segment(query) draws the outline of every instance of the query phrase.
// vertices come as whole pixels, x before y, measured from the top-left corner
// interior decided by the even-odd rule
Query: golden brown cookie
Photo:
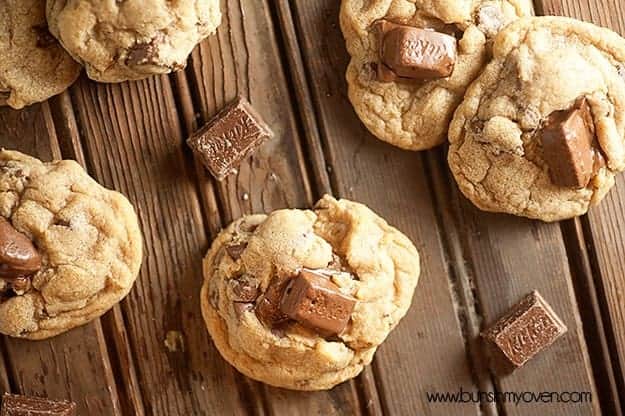
[[[18,152],[2,150],[0,154],[0,332],[11,336],[32,339],[48,338],[90,321],[100,316],[127,295],[136,279],[142,259],[142,239],[135,211],[126,198],[99,185],[74,161],[61,161],[46,163]]]
[[[612,31],[575,20],[561,17],[524,18],[512,24],[496,37],[494,45],[494,60],[468,90],[464,101],[457,111],[450,128],[449,164],[462,192],[481,209],[550,221],[565,219],[586,213],[591,206],[599,203],[614,184],[616,174],[625,169],[625,79],[622,72],[625,59],[625,40]]]
[[[350,100],[357,114],[368,129],[379,139],[408,150],[421,150],[431,148],[445,141],[449,123],[455,109],[461,101],[467,87],[478,75],[486,63],[488,40],[498,32],[504,25],[520,16],[532,14],[532,2],[527,0],[489,0],[483,1],[457,0],[343,0],[340,18],[341,25],[351,59],[346,75]],[[455,57],[450,73],[446,71],[409,78],[401,75],[388,59],[388,55],[402,44],[409,46],[410,54],[404,54],[404,59],[409,58],[425,61],[435,60],[437,54],[447,56],[440,42],[453,42],[456,48]],[[388,31],[380,23],[390,23],[413,31],[397,41],[397,31]],[[446,41],[428,39],[423,36],[432,37],[433,32]]]
[[[112,1],[90,0],[47,0],[47,14],[50,30],[74,58],[85,65],[88,76],[96,81],[107,82],[117,82],[144,78],[154,74],[163,74],[184,68],[188,57],[194,47],[202,40],[215,31],[221,20],[221,15],[218,0],[179,0],[174,2],[165,0],[134,0]]]
[[[43,101],[67,89],[77,78],[82,67],[71,58],[48,31],[45,16],[45,0],[7,0],[0,2],[0,105],[8,105],[17,109],[34,103]]]
[[[326,196],[311,210],[279,210],[267,215],[246,216],[234,222],[217,237],[204,260],[204,283],[201,294],[202,311],[208,329],[217,347],[225,359],[245,375],[275,386],[299,390],[317,390],[328,389],[359,374],[371,361],[377,348],[407,312],[420,274],[419,254],[409,239],[363,205]]]

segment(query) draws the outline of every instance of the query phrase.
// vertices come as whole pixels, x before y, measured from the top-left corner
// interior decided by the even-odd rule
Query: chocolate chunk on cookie
[[[34,274],[41,269],[41,256],[29,238],[15,229],[5,218],[0,217],[0,277],[11,279],[15,279]]]
[[[380,62],[377,70],[384,72],[380,78],[394,80],[398,77],[420,80],[447,77],[452,74],[457,57],[457,40],[453,36],[435,31],[396,24],[386,21],[381,21],[376,24],[380,35]],[[395,75],[389,77],[388,71]]]
[[[594,127],[591,111],[586,99],[578,99],[572,108],[555,112],[550,115],[540,133],[545,159],[550,168],[551,177],[554,183],[561,186],[580,188],[586,187],[595,173],[600,162],[596,162],[600,157],[599,150],[594,147],[595,140]]]
[[[290,318],[326,336],[339,334],[346,328],[356,303],[355,299],[340,292],[340,288],[330,281],[327,277],[309,270],[302,270],[297,277],[292,280],[286,288],[280,304],[280,310]]]

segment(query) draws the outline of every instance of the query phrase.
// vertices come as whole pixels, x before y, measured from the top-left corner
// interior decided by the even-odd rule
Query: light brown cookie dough
[[[18,152],[2,150],[0,154],[0,227],[6,232],[0,233],[0,332],[14,337],[41,339],[56,335],[97,318],[126,296],[136,279],[142,259],[142,240],[135,211],[126,198],[99,185],[74,161],[42,162]],[[30,241],[40,258],[39,268],[34,266],[36,258],[24,262]],[[14,249],[22,246],[21,254]]]
[[[621,73],[625,59],[625,40],[610,30],[567,18],[555,17],[525,18],[512,24],[498,35],[494,44],[494,60],[468,90],[464,101],[457,111],[450,128],[449,164],[462,192],[481,209],[550,221],[565,219],[586,213],[591,206],[599,203],[615,182],[615,174],[625,169],[625,79]],[[558,166],[548,164],[546,160],[567,161],[566,153],[553,155],[553,146],[543,147],[548,121],[581,105],[584,100],[590,109],[587,125],[592,132],[595,164],[587,178],[577,185],[563,185],[558,183]],[[570,175],[575,172],[565,169],[562,173]]]
[[[90,0],[47,0],[47,13],[50,29],[74,58],[85,65],[88,76],[96,81],[113,82],[141,79],[154,74],[163,74],[184,68],[188,57],[194,47],[207,36],[214,33],[221,20],[218,0],[179,0],[174,2],[165,0],[134,0],[112,1]]]
[[[520,16],[533,14],[531,0],[504,0],[480,1],[458,0],[343,0],[340,15],[341,26],[351,58],[346,75],[350,100],[357,114],[368,129],[379,139],[408,150],[424,150],[440,144],[445,141],[449,123],[455,109],[460,102],[468,85],[475,79],[486,63],[488,39],[498,32],[501,27]],[[419,28],[430,28],[442,33],[449,34],[457,39],[457,57],[451,77],[430,79],[402,79],[391,82],[382,82],[378,76],[380,61],[381,36],[376,26],[381,20]]]
[[[45,0],[5,0],[0,3],[0,105],[8,105],[17,109],[34,103],[43,101],[66,90],[77,78],[82,67],[71,58],[48,31],[45,16]]]
[[[269,215],[252,215],[236,220],[217,237],[204,260],[204,283],[201,294],[202,311],[208,329],[217,347],[225,359],[245,375],[272,385],[297,390],[317,390],[328,389],[359,374],[371,361],[376,349],[407,312],[420,274],[419,254],[409,239],[363,205],[326,196],[311,210],[278,210]],[[303,308],[294,307],[292,297],[306,292],[296,285],[302,271],[315,274],[326,282],[310,305]],[[352,313],[336,327],[326,326],[327,317],[345,317],[345,311]],[[318,316],[308,319],[317,304]],[[329,300],[322,294],[333,293]],[[336,301],[336,291],[341,293]]]

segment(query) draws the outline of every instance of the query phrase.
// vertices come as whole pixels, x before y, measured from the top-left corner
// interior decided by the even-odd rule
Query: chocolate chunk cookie
[[[134,0],[112,1],[88,0],[47,0],[47,13],[50,30],[74,58],[85,65],[89,77],[97,81],[106,82],[117,82],[144,78],[154,74],[163,74],[184,68],[188,57],[194,47],[207,36],[214,33],[221,20],[218,0],[180,0],[175,2],[163,0]]]
[[[532,14],[532,3],[528,0],[469,1],[465,0],[343,0],[340,17],[341,25],[351,59],[346,75],[350,100],[362,122],[379,139],[408,150],[423,150],[441,144],[446,138],[449,123],[468,86],[478,75],[486,63],[489,39],[505,25],[518,17]]]
[[[43,101],[67,89],[77,78],[82,67],[71,58],[48,31],[45,16],[46,0],[5,0],[0,3],[0,105],[8,105],[17,109],[34,103]]]
[[[538,17],[523,19],[511,24],[496,37],[494,45],[494,60],[469,89],[450,126],[449,164],[462,192],[481,209],[550,221],[562,220],[586,213],[591,206],[599,203],[614,184],[616,174],[625,169],[625,80],[620,72],[625,60],[625,40],[610,30],[563,17]]]
[[[311,210],[280,210],[267,215],[246,216],[234,222],[217,237],[204,260],[204,283],[201,294],[202,311],[208,329],[218,349],[226,360],[247,376],[275,386],[299,390],[317,390],[328,389],[359,374],[371,361],[377,348],[407,312],[420,274],[419,254],[409,239],[363,205],[326,196]]]
[[[91,179],[79,165],[71,160],[46,163],[17,152],[2,150],[0,154],[0,332],[11,336],[32,339],[48,338],[97,318],[126,296],[135,281],[142,259],[142,239],[134,209],[123,195],[105,189]]]

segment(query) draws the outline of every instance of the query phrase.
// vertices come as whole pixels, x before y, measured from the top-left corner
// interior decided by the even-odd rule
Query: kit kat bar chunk
[[[413,79],[426,80],[449,77],[453,72],[457,58],[457,39],[450,35],[429,29],[423,29],[394,23],[386,21],[380,21],[377,26],[381,38],[380,47],[380,62],[378,66],[378,79],[383,82],[392,81],[394,77]]]
[[[499,358],[503,357],[506,370],[519,368],[541,351],[548,347],[567,331],[566,327],[547,303],[538,292],[534,291],[522,300],[505,316],[500,319],[496,324],[486,331],[482,335],[499,354]]]
[[[281,311],[290,318],[311,329],[315,330],[324,336],[329,336],[339,334],[347,327],[356,303],[355,299],[340,292],[340,288],[324,276],[309,270],[304,270],[288,284],[281,302]]]
[[[3,395],[0,416],[77,416],[76,404],[68,401],[56,401],[43,398],[18,395],[7,393]]]
[[[259,115],[252,107],[249,102],[241,96],[222,110],[210,121],[186,141],[203,164],[217,180],[222,180],[235,170],[244,159],[253,152],[267,139],[273,136],[272,132]]]
[[[592,147],[595,141],[594,124],[592,114],[586,99],[582,98],[577,101],[574,106],[569,109],[554,112],[547,119],[540,133],[544,154],[544,158],[549,168],[551,178],[554,184],[565,187],[580,188],[586,187],[603,163],[603,158],[599,150]]]

